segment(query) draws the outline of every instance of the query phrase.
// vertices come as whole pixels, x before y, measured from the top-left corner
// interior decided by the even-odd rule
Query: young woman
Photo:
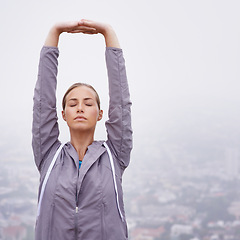
[[[36,223],[36,240],[119,240],[128,239],[127,228],[124,211],[122,187],[122,175],[129,163],[132,144],[132,135],[130,109],[131,105],[123,55],[116,34],[110,25],[87,20],[76,22],[60,23],[53,26],[48,35],[44,46],[41,51],[38,78],[34,93],[33,124],[33,139],[32,143],[36,165],[40,173],[39,202],[39,211]],[[59,38],[62,32],[74,33],[95,34],[99,33],[104,36],[106,44],[106,60],[109,83],[109,118],[106,123],[107,135],[107,141],[94,141],[94,134],[97,121],[101,120],[103,112],[100,108],[99,98],[94,88],[86,84],[76,84],[69,88],[63,99],[63,105],[62,116],[69,128],[71,140],[62,146],[59,140],[59,132],[56,109],[56,81],[59,51],[57,47]],[[48,173],[50,164],[54,164],[52,170]],[[55,157],[56,163],[52,162]],[[47,178],[47,183],[43,182]]]

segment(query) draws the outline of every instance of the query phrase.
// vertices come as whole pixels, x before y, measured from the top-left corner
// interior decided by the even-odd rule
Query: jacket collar
[[[107,149],[103,146],[103,142],[105,141],[95,141],[90,145],[88,146],[87,151],[83,159],[81,167],[81,175],[83,175],[84,176],[88,170],[92,165],[106,150]],[[74,162],[77,169],[79,168],[79,160],[78,153],[70,142],[68,142],[67,145],[69,155],[70,155]]]
[[[77,194],[79,193],[81,186],[83,180],[86,174],[91,167],[99,158],[103,153],[107,151],[105,147],[103,145],[103,141],[95,141],[90,145],[89,145],[86,153],[83,159],[80,170],[77,170],[81,172],[80,173],[78,181],[80,184],[77,185]],[[77,169],[79,168],[79,158],[77,153],[75,149],[72,145],[73,144],[69,143],[71,146],[69,150],[70,150],[70,153],[76,165]]]

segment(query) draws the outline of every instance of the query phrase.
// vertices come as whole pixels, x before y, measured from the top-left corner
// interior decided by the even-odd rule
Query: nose
[[[79,103],[78,105],[77,112],[80,113],[80,112],[83,113],[84,111],[84,107],[82,103]]]

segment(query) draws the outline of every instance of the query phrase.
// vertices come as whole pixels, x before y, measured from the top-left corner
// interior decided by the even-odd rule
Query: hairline
[[[84,87],[84,86],[90,89],[94,92],[96,101],[99,109],[100,111],[100,99],[98,94],[94,87],[93,88],[90,84],[82,83],[76,83],[72,85],[71,85],[65,93],[62,100],[62,109],[65,110],[67,99],[67,97],[71,91],[78,87]]]

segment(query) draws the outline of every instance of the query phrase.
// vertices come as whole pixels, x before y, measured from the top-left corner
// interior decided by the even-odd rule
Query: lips
[[[78,117],[74,118],[74,120],[80,120],[78,121],[86,120],[88,119],[83,116],[76,116]]]

